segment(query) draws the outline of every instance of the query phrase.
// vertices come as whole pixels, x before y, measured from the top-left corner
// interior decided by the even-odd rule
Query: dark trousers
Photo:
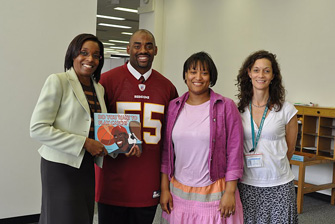
[[[155,216],[157,205],[156,206],[146,207],[125,207],[115,206],[99,203],[98,204],[98,210],[99,224],[152,224],[153,221]]]

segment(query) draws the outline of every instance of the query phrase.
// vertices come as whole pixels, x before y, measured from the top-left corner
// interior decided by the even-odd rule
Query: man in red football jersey
[[[153,34],[147,30],[142,29],[137,31],[131,36],[127,51],[130,56],[129,62],[124,65],[113,69],[101,75],[100,83],[104,86],[107,109],[109,113],[119,113],[140,114],[142,137],[142,153],[140,157],[132,156],[136,154],[135,151],[125,154],[120,154],[114,159],[108,156],[105,157],[103,168],[96,167],[96,200],[98,204],[99,224],[111,223],[126,224],[132,223],[145,224],[152,224],[159,201],[160,183],[160,156],[162,144],[162,132],[164,121],[164,115],[170,101],[178,96],[176,88],[168,79],[152,68],[152,63],[157,52],[157,48]]]

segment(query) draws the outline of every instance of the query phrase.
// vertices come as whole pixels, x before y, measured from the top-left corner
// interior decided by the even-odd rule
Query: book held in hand
[[[142,140],[141,139],[141,129],[140,116],[137,114],[128,114],[106,113],[94,113],[95,139],[103,144],[109,153],[125,153],[129,152],[132,147],[136,145],[141,149]]]

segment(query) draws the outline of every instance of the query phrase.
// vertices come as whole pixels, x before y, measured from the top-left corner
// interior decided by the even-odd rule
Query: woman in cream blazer
[[[68,48],[65,59],[65,72],[49,75],[42,89],[31,119],[30,128],[30,136],[43,144],[38,150],[41,156],[42,202],[42,209],[39,223],[54,223],[71,224],[76,223],[87,224],[92,223],[94,210],[94,190],[95,184],[94,161],[101,166],[103,157],[107,152],[103,145],[94,139],[94,131],[93,114],[97,112],[107,112],[104,100],[104,88],[98,83],[103,65],[103,44],[92,34],[81,34],[73,39]]]

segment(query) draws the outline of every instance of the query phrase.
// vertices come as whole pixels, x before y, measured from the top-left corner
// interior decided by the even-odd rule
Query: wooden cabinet
[[[296,146],[296,152],[308,153],[313,154],[319,157],[327,159],[335,160],[334,152],[335,130],[335,108],[308,107],[304,106],[295,106],[298,111],[298,134]]]
[[[293,165],[299,166],[299,176],[295,183],[298,187],[297,194],[297,202],[298,214],[302,213],[303,205],[303,198],[304,194],[331,188],[331,204],[335,205],[335,161],[334,152],[335,130],[335,108],[308,107],[302,106],[295,106],[299,112],[297,113],[298,119],[298,135],[295,150],[297,155],[304,155],[304,161],[298,161],[293,159],[289,162]],[[333,163],[333,175],[332,182],[330,183],[318,185],[305,183],[305,167],[320,164],[325,164],[327,163]]]

